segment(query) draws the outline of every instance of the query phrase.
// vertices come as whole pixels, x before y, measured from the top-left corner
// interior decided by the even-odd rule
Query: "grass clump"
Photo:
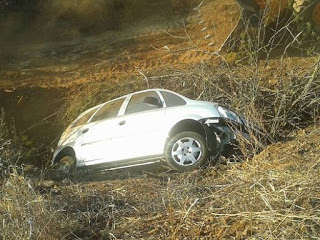
[[[13,127],[5,123],[4,116],[3,110],[0,116],[0,223],[0,239],[61,239],[70,234],[70,230],[74,224],[64,215],[58,210],[51,207],[50,200],[46,200],[37,189],[38,178],[34,178],[27,177],[24,173],[26,166],[22,164],[21,160],[24,156],[26,151],[16,134]]]
[[[1,190],[0,199],[0,222],[1,220],[0,230],[2,239],[61,239],[70,234],[70,229],[72,229],[72,224],[61,212],[51,208],[50,202],[42,197],[33,185],[32,181],[17,173],[16,169],[12,168],[11,170],[10,176],[1,181],[0,192]]]
[[[5,119],[5,114],[3,110],[1,108],[0,117],[0,178],[5,176],[9,174],[8,173],[7,170],[11,168],[13,166],[17,167],[20,159],[23,154],[23,150],[22,145],[18,143],[14,127],[6,122]]]

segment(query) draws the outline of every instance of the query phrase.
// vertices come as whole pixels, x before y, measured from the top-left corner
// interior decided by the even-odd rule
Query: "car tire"
[[[66,156],[62,158],[61,158],[57,164],[56,165],[56,169],[59,173],[64,174],[70,174],[74,172],[76,164],[76,160],[72,157],[70,156]]]
[[[188,171],[196,169],[202,166],[207,163],[208,159],[208,150],[206,146],[206,142],[204,138],[199,134],[195,132],[190,131],[186,131],[173,136],[167,143],[165,150],[166,161],[170,168],[180,171]]]

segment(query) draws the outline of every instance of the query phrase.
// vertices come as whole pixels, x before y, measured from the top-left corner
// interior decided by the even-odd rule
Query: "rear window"
[[[170,93],[172,92],[161,91],[161,93],[165,101],[167,107],[181,106],[186,104],[186,101],[182,98],[181,97],[176,95],[177,94]]]

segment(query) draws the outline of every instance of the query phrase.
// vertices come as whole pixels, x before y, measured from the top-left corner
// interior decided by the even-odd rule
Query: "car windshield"
[[[72,125],[72,127],[75,127],[86,124],[90,118],[98,108],[99,107],[96,107],[86,113],[81,117],[75,121]]]
[[[124,97],[107,103],[96,113],[91,122],[98,121],[110,118],[115,117],[117,116],[120,109],[125,99]]]

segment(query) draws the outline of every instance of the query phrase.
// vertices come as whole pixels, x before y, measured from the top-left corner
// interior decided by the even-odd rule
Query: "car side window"
[[[130,100],[125,113],[127,114],[134,113],[151,110],[156,109],[162,107],[162,104],[160,99],[158,95],[155,91],[147,91],[149,92],[144,92],[133,95]]]
[[[177,95],[170,92],[162,91],[161,92],[161,93],[165,101],[167,107],[181,106],[186,104],[186,101],[184,99]]]
[[[96,110],[97,112],[97,108],[95,108],[91,110],[87,113],[82,116],[82,117],[75,121],[73,125],[71,126],[74,127],[86,124],[90,118],[94,113]]]
[[[111,102],[105,104],[95,115],[92,119],[92,122],[110,118],[115,117],[117,116],[120,109],[125,99],[126,98],[120,98],[122,99],[115,100]]]

